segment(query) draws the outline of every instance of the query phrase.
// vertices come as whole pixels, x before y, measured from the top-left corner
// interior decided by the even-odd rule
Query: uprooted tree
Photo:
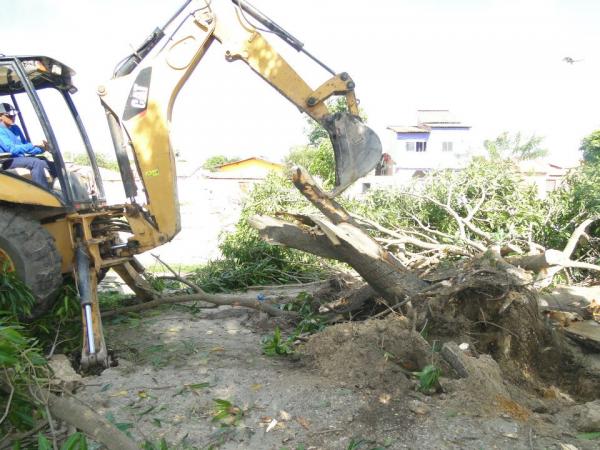
[[[469,342],[477,352],[491,354],[501,367],[503,376],[539,387],[547,380],[583,398],[597,398],[600,373],[588,370],[579,351],[545,324],[535,295],[551,283],[590,283],[600,269],[596,219],[600,216],[600,171],[593,161],[583,165],[567,177],[563,186],[543,200],[524,182],[511,161],[476,159],[462,171],[438,171],[403,188],[373,190],[360,200],[330,199],[302,168],[294,168],[291,179],[275,175],[255,188],[246,205],[235,233],[227,237],[221,247],[226,260],[213,266],[209,271],[185,279],[174,272],[172,277],[192,291],[184,294],[160,296],[153,301],[121,309],[117,313],[139,310],[166,303],[197,301],[244,306],[296,321],[298,314],[276,307],[285,291],[257,300],[256,290],[233,296],[222,291],[236,288],[230,280],[218,279],[213,275],[237,272],[237,286],[311,280],[333,260],[341,262],[346,272],[355,272],[362,277],[338,283],[339,291],[315,298],[314,312],[330,323],[348,320],[397,315],[410,330],[411,342],[423,349],[429,345],[420,336],[428,333],[428,340]],[[129,444],[113,427],[59,395],[61,387],[52,385],[43,361],[32,353],[31,345],[14,333],[21,331],[0,324],[0,329],[10,334],[12,346],[0,349],[13,361],[0,379],[0,390],[4,392],[0,428],[7,426],[11,440],[20,426],[36,429],[52,424],[52,416],[70,423],[111,448],[126,448]],[[46,410],[46,419],[23,425],[13,416],[20,404],[32,411]],[[316,143],[323,169],[333,162],[322,142]],[[447,360],[458,374],[464,369]],[[288,300],[304,287],[295,287]],[[387,357],[400,357],[389,350]],[[21,437],[32,438],[30,430]],[[578,310],[583,315],[595,312]],[[323,175],[325,184],[332,181]]]
[[[319,308],[333,318],[346,314],[378,317],[391,312],[406,315],[414,329],[428,328],[437,338],[473,342],[478,351],[492,354],[511,377],[520,378],[526,373],[537,373],[543,378],[553,378],[557,384],[565,383],[570,390],[583,396],[592,395],[600,373],[589,374],[577,361],[578,353],[546,325],[538,309],[537,292],[559,279],[566,282],[591,280],[599,270],[594,193],[581,191],[576,184],[590,175],[590,168],[582,168],[567,179],[564,187],[543,201],[537,198],[534,188],[525,184],[511,162],[477,159],[465,170],[440,172],[403,190],[383,190],[370,193],[363,201],[341,204],[327,196],[303,169],[295,167],[292,176],[294,185],[315,209],[301,213],[285,211],[254,215],[247,220],[266,242],[346,263],[365,280],[335,300]],[[578,312],[591,318],[594,311],[590,309]],[[553,352],[541,352],[545,348],[553,348]]]

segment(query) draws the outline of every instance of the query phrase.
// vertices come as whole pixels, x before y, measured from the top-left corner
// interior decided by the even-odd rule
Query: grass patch
[[[221,399],[213,399],[214,404],[213,408],[212,421],[220,423],[222,427],[235,426],[240,422],[245,412],[239,407],[227,400]]]
[[[293,336],[286,339],[283,339],[281,335],[281,330],[277,327],[276,327],[272,336],[267,336],[263,338],[262,347],[264,354],[268,356],[286,356],[292,354],[294,351],[292,347],[293,341]]]

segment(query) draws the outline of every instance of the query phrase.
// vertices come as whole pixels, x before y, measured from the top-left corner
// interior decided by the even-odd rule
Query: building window
[[[406,151],[411,152],[426,152],[427,142],[422,141],[420,142],[407,142],[405,143],[406,147]]]
[[[442,142],[442,151],[445,152],[452,152],[453,150],[453,142],[447,141],[446,142]]]

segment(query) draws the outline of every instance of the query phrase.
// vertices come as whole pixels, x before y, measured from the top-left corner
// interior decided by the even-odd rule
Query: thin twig
[[[12,449],[15,442],[22,441],[30,436],[34,435],[44,428],[47,424],[47,421],[43,420],[37,424],[30,430],[19,434],[6,436],[0,443],[0,450],[8,449]]]
[[[418,333],[422,335],[426,328],[428,324],[428,320],[430,319],[426,319],[425,322],[425,323],[422,328],[420,332]]]
[[[187,286],[191,288],[196,292],[198,292],[199,287],[192,282],[186,279],[179,276],[159,276],[158,279],[165,280],[176,281]]]
[[[396,313],[396,311],[390,307],[386,301],[382,300],[380,300],[379,303],[384,305],[387,309],[388,307],[388,313]]]
[[[345,430],[339,429],[324,429],[326,430],[321,430],[312,432],[309,434],[313,435],[317,435],[331,433],[335,433],[342,432]]]
[[[374,319],[380,317],[385,316],[391,313],[392,312],[396,312],[396,310],[408,303],[410,300],[410,298],[408,298],[403,301],[396,304],[390,307],[388,306],[389,310],[385,310],[371,317],[371,319]]]
[[[179,273],[178,273],[167,264],[163,261],[161,260],[159,256],[155,254],[151,254],[154,258],[168,270],[172,273],[176,280],[192,288],[197,293],[202,293],[204,292],[200,287],[189,281],[180,276]]]
[[[9,385],[11,390],[9,396],[5,410],[4,414],[3,415],[0,419],[0,425],[5,420],[8,415],[12,401],[12,400],[15,390],[14,386],[10,382],[6,368],[4,368],[5,375],[5,379],[8,384]]]
[[[486,325],[492,325],[498,328],[508,332],[516,338],[519,339],[519,338],[520,337],[510,330],[497,324],[493,322],[485,321],[477,321],[479,322],[474,322],[474,324],[478,324],[482,323]]]
[[[47,356],[45,357],[48,359],[52,358],[52,357],[57,346],[58,338],[59,338],[60,330],[63,321],[59,321],[56,332],[52,347],[50,349]]]
[[[52,418],[49,407],[47,401],[44,406],[45,408],[46,414],[48,418],[48,422],[52,436],[53,446],[54,450],[58,450],[57,440],[56,435],[56,430],[55,430]]]

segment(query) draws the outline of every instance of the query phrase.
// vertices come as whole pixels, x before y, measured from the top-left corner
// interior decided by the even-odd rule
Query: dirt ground
[[[598,449],[598,440],[583,440],[577,428],[583,409],[560,391],[540,398],[506,382],[492,359],[483,355],[472,360],[481,370],[466,378],[449,377],[451,370],[443,374],[439,391],[428,396],[416,390],[418,383],[409,373],[428,358],[427,346],[396,318],[331,326],[302,345],[299,354],[288,357],[266,357],[261,350],[261,338],[272,333],[274,322],[257,312],[239,308],[200,309],[190,305],[148,312],[139,318],[117,319],[105,324],[109,348],[115,349],[119,364],[97,376],[88,376],[76,396],[116,423],[137,441],[158,444],[163,437],[171,449],[197,448],[242,449],[424,449]],[[229,401],[225,419],[213,419],[217,399]]]
[[[254,311],[229,307],[201,309],[191,305],[180,305],[147,312],[135,317],[120,317],[104,324],[108,347],[114,351],[119,364],[97,376],[86,376],[76,396],[141,443],[148,441],[157,447],[163,438],[170,449],[335,450],[412,449],[599,449],[599,440],[581,439],[584,432],[600,431],[600,392],[597,383],[600,366],[599,354],[581,354],[597,376],[586,383],[585,373],[568,380],[569,370],[545,346],[522,333],[515,335],[517,346],[495,339],[489,345],[499,363],[484,354],[465,357],[468,376],[461,378],[419,334],[409,329],[399,317],[357,323],[345,323],[332,326],[300,345],[296,354],[288,357],[266,357],[262,352],[261,339],[272,334],[276,322]],[[196,264],[218,257],[217,244],[221,230],[234,228],[241,205],[241,192],[235,186],[225,189],[207,181],[200,194],[182,189],[182,231],[174,241],[155,251],[169,264]],[[433,362],[443,370],[436,392],[420,393],[417,379],[410,374]],[[450,316],[447,323],[437,323],[437,330],[447,330],[457,344],[474,343],[459,330],[463,323]],[[544,385],[532,390],[533,376],[545,375],[542,370],[533,375],[534,361],[548,368]],[[505,355],[491,344],[501,344],[504,349],[524,348],[517,366],[507,349]],[[515,309],[510,328],[522,318],[525,332],[528,319]],[[575,388],[581,383],[585,395],[564,391],[565,384]],[[214,420],[218,403],[226,407],[222,419]],[[156,263],[150,254],[141,258],[146,266]],[[285,334],[292,331],[280,322]],[[202,252],[188,252],[191,247]],[[525,377],[506,376],[519,373]]]

